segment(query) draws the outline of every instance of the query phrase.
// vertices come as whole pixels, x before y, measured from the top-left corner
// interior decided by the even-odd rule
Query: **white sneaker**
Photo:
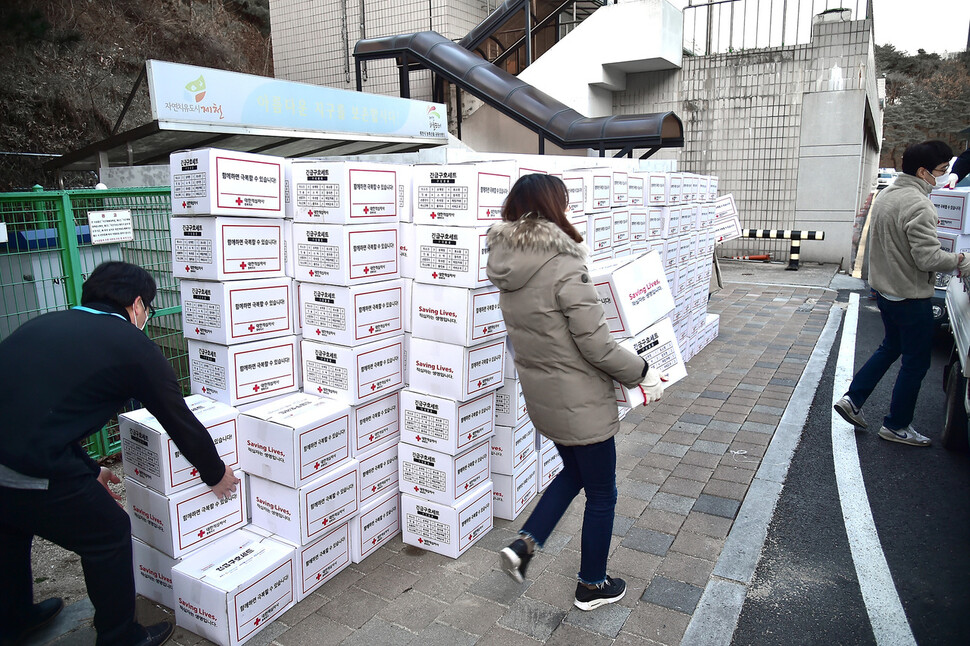
[[[886,440],[916,446],[930,446],[931,439],[915,431],[911,425],[903,429],[893,430],[883,426],[878,433],[878,436]]]
[[[856,407],[846,394],[834,404],[833,409],[847,422],[859,428],[867,428],[867,424],[862,413],[861,409]]]

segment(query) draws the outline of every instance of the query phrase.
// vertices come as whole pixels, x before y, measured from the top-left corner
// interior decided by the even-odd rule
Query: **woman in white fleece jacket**
[[[961,255],[942,251],[936,232],[937,212],[927,195],[937,186],[946,185],[952,150],[943,141],[928,141],[909,146],[903,154],[903,173],[874,200],[870,213],[870,258],[869,283],[877,292],[877,302],[885,329],[885,336],[880,346],[853,378],[848,391],[833,407],[847,421],[860,429],[868,427],[860,410],[887,370],[901,357],[901,366],[893,390],[889,413],[884,419],[878,434],[883,439],[915,446],[928,446],[932,441],[912,428],[915,406],[922,381],[930,365],[933,325],[930,299],[934,292],[936,272],[958,269],[963,273],[970,271],[970,260]]]

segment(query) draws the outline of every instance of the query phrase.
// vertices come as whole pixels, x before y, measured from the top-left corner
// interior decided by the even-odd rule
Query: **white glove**
[[[963,260],[958,263],[959,276],[970,276],[970,255],[963,254]]]
[[[959,180],[959,179],[956,173],[950,173],[948,177],[948,182],[941,188],[954,189]]]
[[[667,377],[654,368],[648,368],[645,376],[640,383],[639,386],[644,399],[644,405],[660,400],[663,393],[663,383],[667,381]]]

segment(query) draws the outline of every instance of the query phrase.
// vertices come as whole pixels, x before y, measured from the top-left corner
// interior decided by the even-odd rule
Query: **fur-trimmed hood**
[[[514,222],[502,222],[490,227],[488,234],[489,257],[488,262],[488,275],[492,283],[504,291],[514,291],[525,285],[538,270],[556,255],[565,254],[584,259],[587,254],[585,247],[574,241],[554,223],[541,217],[525,216]]]

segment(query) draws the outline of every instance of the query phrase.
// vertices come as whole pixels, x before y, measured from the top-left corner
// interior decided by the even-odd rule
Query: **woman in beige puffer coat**
[[[511,189],[503,208],[503,222],[489,229],[487,276],[500,291],[500,305],[514,353],[514,361],[530,418],[538,432],[555,442],[564,464],[520,532],[521,537],[502,551],[503,568],[515,579],[522,582],[535,546],[541,547],[575,496],[585,488],[586,502],[582,534],[581,564],[574,605],[585,610],[621,599],[625,591],[625,582],[606,576],[606,566],[617,495],[615,479],[616,457],[614,436],[620,428],[613,379],[631,387],[643,382],[646,400],[659,399],[660,379],[641,357],[620,347],[610,335],[603,310],[586,267],[586,250],[581,237],[566,217],[567,195],[563,181],[551,176],[532,174],[521,177]]]

